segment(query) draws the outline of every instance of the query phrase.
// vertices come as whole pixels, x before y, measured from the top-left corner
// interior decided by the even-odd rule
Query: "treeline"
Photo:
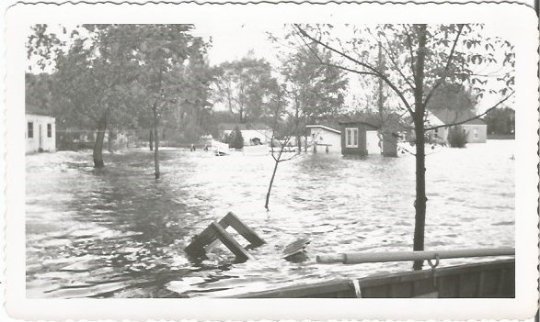
[[[167,138],[182,142],[195,142],[203,135],[211,134],[215,137],[219,135],[218,125],[223,122],[234,123],[261,122],[276,129],[278,134],[285,129],[291,129],[290,123],[295,124],[295,136],[305,135],[302,125],[336,114],[343,105],[347,79],[343,71],[322,64],[302,46],[280,57],[281,65],[273,66],[267,61],[249,54],[242,59],[213,66],[208,63],[207,52],[210,44],[193,34],[193,25],[82,25],[70,30],[53,30],[46,25],[35,25],[27,43],[29,65],[26,96],[27,104],[48,111],[56,117],[59,128],[94,130],[97,136],[93,150],[94,166],[104,167],[102,152],[105,132],[135,130],[152,143],[156,154],[156,177],[159,177],[159,141],[163,136],[163,129],[167,129]],[[316,57],[329,63],[333,60],[330,53],[321,50]]]

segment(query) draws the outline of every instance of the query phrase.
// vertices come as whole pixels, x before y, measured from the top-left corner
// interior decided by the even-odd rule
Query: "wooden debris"
[[[301,238],[286,246],[283,252],[283,258],[289,261],[296,262],[301,262],[307,260],[307,255],[304,249],[309,245],[311,241],[307,238]]]
[[[240,219],[231,212],[230,212],[218,222],[213,222],[200,234],[195,236],[190,244],[185,248],[185,252],[189,255],[195,258],[202,258],[206,257],[206,247],[214,243],[219,240],[235,255],[237,261],[245,261],[251,257],[249,254],[226,230],[229,226],[234,229],[249,242],[251,247],[257,247],[265,243],[255,232],[240,221]]]

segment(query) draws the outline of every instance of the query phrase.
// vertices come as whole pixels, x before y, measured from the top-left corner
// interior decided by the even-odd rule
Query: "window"
[[[358,147],[358,128],[346,128],[345,146],[348,147],[355,148],[353,147]]]
[[[474,138],[478,138],[478,129],[476,128],[474,128],[473,131]]]
[[[52,137],[52,124],[47,124],[47,137],[50,138]]]
[[[33,122],[28,122],[27,125],[27,132],[28,138],[33,138],[34,135],[33,134],[34,131],[32,130],[34,129],[33,126]]]

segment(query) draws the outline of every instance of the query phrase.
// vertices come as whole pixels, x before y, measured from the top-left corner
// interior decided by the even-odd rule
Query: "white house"
[[[320,152],[337,153],[341,153],[341,131],[326,126],[320,125],[307,125],[306,128],[310,129],[310,137],[313,147],[314,151]]]
[[[471,120],[459,125],[467,134],[467,143],[485,143],[487,139],[487,125],[482,119],[471,119],[476,116],[470,111],[456,111],[445,109],[433,111],[433,114],[428,112],[428,122],[430,126],[449,125],[469,120]],[[442,127],[429,131],[428,134],[433,136],[437,142],[442,142],[447,143],[447,139],[449,130],[449,127]]]
[[[233,132],[236,127],[241,131],[245,146],[253,145],[266,144],[270,143],[271,139],[273,135],[273,130],[269,127],[264,124],[258,123],[234,124],[236,123],[222,123],[218,125],[218,129],[222,132],[222,136],[229,136]]]
[[[26,144],[26,153],[39,152],[47,151],[52,152],[56,150],[56,139],[55,130],[56,132],[55,118],[51,116],[34,114],[26,114],[26,128],[25,132]]]

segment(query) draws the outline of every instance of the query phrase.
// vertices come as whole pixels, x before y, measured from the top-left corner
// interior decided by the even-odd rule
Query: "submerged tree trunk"
[[[153,151],[153,134],[154,130],[152,126],[152,129],[150,129],[149,134],[149,147],[150,151]]]
[[[424,67],[426,51],[426,25],[418,25],[418,41],[419,41],[417,54],[415,82],[415,109],[414,118],[416,141],[416,180],[415,223],[413,251],[419,251],[424,250],[424,235],[425,227],[426,205],[427,199],[426,195],[425,166],[425,137],[424,120],[425,108],[423,100]],[[423,265],[423,261],[414,261],[413,270],[421,270]]]
[[[301,138],[299,130],[300,119],[299,117],[300,105],[299,101],[297,97],[295,97],[295,124],[296,128],[295,133],[296,131],[296,137],[298,153],[300,153],[302,148]]]
[[[98,122],[97,130],[97,134],[93,150],[93,160],[95,168],[103,168],[104,166],[103,155],[102,155],[104,139],[107,126],[107,117],[105,113]]]
[[[157,107],[158,106],[154,105],[153,110],[153,130],[154,134],[153,135],[155,145],[154,148],[154,156],[155,174],[155,178],[158,179],[160,178],[159,157],[159,143],[158,122]]]
[[[107,142],[108,146],[107,145],[109,153],[114,153],[113,144],[113,131],[114,130],[110,129],[108,131],[108,138]]]
[[[280,156],[278,158],[275,162],[275,164],[271,178],[268,189],[266,197],[265,207],[268,211],[269,209],[269,202],[272,188],[274,180],[277,170],[279,162],[279,159],[281,155],[281,151],[280,154]]]

